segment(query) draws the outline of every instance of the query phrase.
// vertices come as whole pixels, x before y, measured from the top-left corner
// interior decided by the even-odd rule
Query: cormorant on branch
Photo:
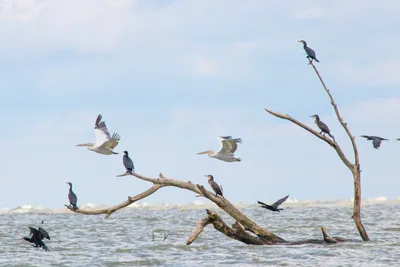
[[[73,192],[72,188],[72,184],[71,182],[67,182],[67,183],[70,187],[68,195],[69,200],[70,204],[71,207],[72,205],[73,210],[75,210],[80,209],[77,206],[77,197],[75,193]]]
[[[260,207],[273,211],[280,212],[280,210],[284,210],[281,208],[277,208],[285,201],[286,201],[289,196],[290,195],[288,195],[284,197],[275,202],[274,204],[270,205],[264,203],[260,201],[256,201],[261,205]]]
[[[49,251],[47,247],[43,241],[41,241],[45,238],[48,238],[46,239],[50,240],[49,233],[48,235],[47,231],[40,227],[38,228],[40,229],[36,229],[32,227],[29,227],[30,231],[30,238],[26,237],[22,238],[25,240],[31,243],[35,244],[34,247],[42,247],[45,251]]]
[[[215,196],[221,195],[219,196],[223,197],[223,190],[222,186],[220,186],[214,181],[214,177],[211,175],[205,175],[205,177],[208,177],[208,182],[213,190],[216,194]]]
[[[126,155],[123,156],[123,164],[126,169],[126,173],[132,174],[133,171],[134,173],[134,166],[133,162],[129,156],[128,151],[124,151],[122,152]]]
[[[376,149],[378,149],[380,147],[382,139],[383,140],[389,141],[390,140],[380,137],[376,136],[372,136],[362,135],[361,137],[365,138],[369,141],[372,140],[373,147]]]
[[[334,136],[330,134],[330,131],[327,125],[321,121],[320,120],[319,116],[315,114],[316,115],[309,116],[315,118],[315,124],[319,127],[321,131],[320,134],[323,134],[325,137],[325,133],[329,135],[333,140],[335,140]]]
[[[303,44],[303,47],[307,55],[307,58],[312,61],[313,60],[315,60],[316,62],[320,62],[319,61],[316,57],[314,50],[313,50],[307,46],[307,45],[306,41],[302,40],[297,41]]]

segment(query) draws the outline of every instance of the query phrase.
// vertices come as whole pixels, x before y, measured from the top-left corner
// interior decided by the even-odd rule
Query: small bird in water
[[[373,147],[376,149],[378,149],[381,145],[381,141],[384,140],[389,141],[389,139],[387,139],[380,137],[376,136],[372,136],[362,135],[361,137],[365,138],[369,141],[372,140]]]
[[[324,122],[320,121],[320,119],[318,115],[316,114],[311,116],[309,116],[315,118],[315,124],[319,127],[321,131],[320,134],[323,134],[325,137],[325,133],[329,135],[333,140],[335,140],[334,136],[330,134],[330,131],[328,127]]]
[[[268,205],[260,201],[256,201],[261,205],[260,207],[273,211],[279,212],[284,209],[280,208],[278,208],[282,203],[286,201],[289,196],[289,195],[286,196],[280,199],[273,204],[272,205]]]
[[[70,187],[68,195],[69,200],[70,204],[71,207],[72,205],[73,210],[78,210],[79,208],[77,206],[77,197],[75,193],[73,192],[72,188],[72,184],[71,182],[67,182],[67,183]]]
[[[316,62],[320,62],[319,61],[316,57],[316,55],[314,51],[315,50],[313,50],[307,46],[307,45],[306,41],[302,40],[297,41],[303,44],[303,47],[307,55],[307,57],[310,61],[315,60]]]
[[[46,237],[49,241],[50,239],[50,237],[46,230],[42,229],[44,228],[39,227],[39,229],[36,229],[32,227],[29,227],[30,231],[30,237],[24,237],[23,239],[31,243],[35,244],[34,247],[41,247],[46,251],[50,251],[42,240]]]
[[[219,196],[223,197],[223,190],[222,186],[218,185],[214,180],[214,177],[211,175],[205,175],[205,177],[208,177],[208,182],[213,190],[216,194],[215,196],[221,195]]]
[[[134,166],[133,162],[129,156],[128,151],[123,151],[124,154],[123,159],[123,164],[126,169],[126,173],[132,174],[134,171]]]

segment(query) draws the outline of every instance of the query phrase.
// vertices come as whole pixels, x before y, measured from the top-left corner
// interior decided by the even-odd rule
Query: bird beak
[[[75,146],[88,146],[88,144],[86,143],[84,144],[78,144]]]
[[[301,40],[298,40],[298,42],[301,42]]]
[[[205,151],[197,153],[197,155],[203,154],[207,154],[211,151]]]

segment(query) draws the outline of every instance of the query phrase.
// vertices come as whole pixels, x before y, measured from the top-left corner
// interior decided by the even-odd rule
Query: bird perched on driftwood
[[[123,164],[126,169],[126,173],[132,174],[133,171],[134,173],[134,166],[133,162],[129,156],[129,155],[128,151],[123,151],[124,154],[123,159]]]
[[[117,146],[119,141],[120,141],[120,137],[119,134],[115,133],[111,136],[107,128],[105,121],[100,121],[102,120],[102,116],[103,115],[99,114],[95,122],[94,133],[95,131],[96,142],[95,144],[91,143],[89,143],[79,144],[75,146],[87,146],[89,150],[105,155],[118,154],[112,150]]]
[[[198,155],[203,154],[208,154],[210,158],[215,158],[223,161],[230,162],[240,162],[241,160],[240,158],[236,158],[234,157],[234,153],[237,149],[237,143],[242,143],[242,139],[241,138],[237,138],[233,139],[232,136],[221,136],[217,138],[220,140],[221,144],[220,150],[217,152],[212,151],[214,150],[210,150],[202,152],[197,153]]]
[[[256,201],[261,205],[260,207],[273,211],[279,212],[284,209],[280,208],[278,208],[282,203],[286,201],[289,196],[289,195],[286,196],[280,199],[271,205],[266,204],[260,201]]]
[[[365,138],[369,141],[373,140],[372,141],[373,146],[376,150],[377,149],[381,146],[381,141],[385,140],[388,141],[390,140],[388,139],[387,139],[380,137],[376,136],[372,136],[362,135],[361,137]]]
[[[71,182],[67,182],[67,183],[70,187],[68,195],[69,201],[70,202],[70,206],[71,206],[73,210],[78,210],[79,208],[77,206],[77,197],[75,193],[73,192],[72,188],[72,184]]]
[[[29,227],[30,231],[30,237],[24,237],[23,239],[29,242],[35,244],[31,246],[37,247],[41,247],[46,251],[50,251],[42,240],[45,238],[46,238],[50,241],[50,237],[46,230],[42,229],[44,228],[39,227],[39,229],[36,229],[32,227]]]
[[[310,61],[315,60],[316,62],[320,62],[319,61],[316,57],[316,55],[313,49],[309,48],[307,45],[306,41],[302,40],[297,41],[303,44],[303,47],[307,55],[307,57]]]
[[[325,133],[329,135],[333,140],[335,140],[334,136],[330,134],[330,131],[328,127],[324,122],[320,121],[320,119],[318,115],[316,114],[311,116],[309,116],[315,118],[315,124],[319,127],[320,131],[321,129],[320,134],[323,134],[325,137]]]
[[[221,195],[219,196],[223,197],[223,190],[222,186],[218,185],[214,180],[214,177],[211,175],[205,175],[205,177],[208,177],[208,182],[213,190],[216,194],[215,196]]]

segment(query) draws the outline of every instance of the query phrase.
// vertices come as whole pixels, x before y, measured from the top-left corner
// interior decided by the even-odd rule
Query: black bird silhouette
[[[297,41],[303,44],[303,47],[307,55],[307,58],[312,60],[316,60],[314,61],[318,62],[320,61],[316,58],[316,55],[314,51],[315,50],[313,50],[307,46],[307,45],[306,41],[302,40],[299,40],[301,41]]]
[[[123,156],[123,164],[126,169],[126,173],[132,174],[133,171],[134,173],[134,166],[133,162],[129,156],[128,151],[124,151],[122,152],[126,155]]]
[[[71,207],[72,205],[73,210],[78,210],[79,208],[77,206],[77,197],[75,193],[73,192],[72,188],[72,184],[71,182],[67,182],[67,183],[70,187],[68,195],[69,200],[70,204]]]
[[[330,134],[330,131],[328,127],[324,122],[320,121],[320,119],[318,115],[316,114],[311,116],[309,116],[315,118],[315,124],[319,127],[321,131],[320,134],[323,134],[325,137],[325,133],[329,135],[333,140],[335,140],[334,136]]]
[[[372,140],[373,147],[376,149],[378,149],[381,145],[381,141],[384,140],[389,141],[389,139],[387,139],[380,137],[376,136],[372,136],[362,135],[361,137],[365,138],[369,141]]]
[[[264,203],[260,201],[256,201],[259,202],[257,203],[263,206],[260,206],[260,207],[273,211],[281,212],[279,211],[284,209],[281,208],[278,208],[278,206],[282,204],[282,203],[286,201],[286,199],[290,196],[288,195],[284,197],[275,202],[274,204],[270,205]]]
[[[218,185],[214,180],[214,177],[211,175],[205,175],[205,177],[209,177],[208,182],[213,190],[216,194],[215,196],[221,195],[219,196],[223,197],[223,190],[222,186]]]
[[[46,230],[42,229],[44,228],[39,227],[39,229],[36,229],[32,227],[29,227],[30,231],[30,237],[24,237],[23,239],[31,243],[36,244],[31,246],[38,247],[42,247],[45,251],[49,251],[48,247],[45,244],[42,240],[46,237],[49,241],[50,239],[50,237]]]

